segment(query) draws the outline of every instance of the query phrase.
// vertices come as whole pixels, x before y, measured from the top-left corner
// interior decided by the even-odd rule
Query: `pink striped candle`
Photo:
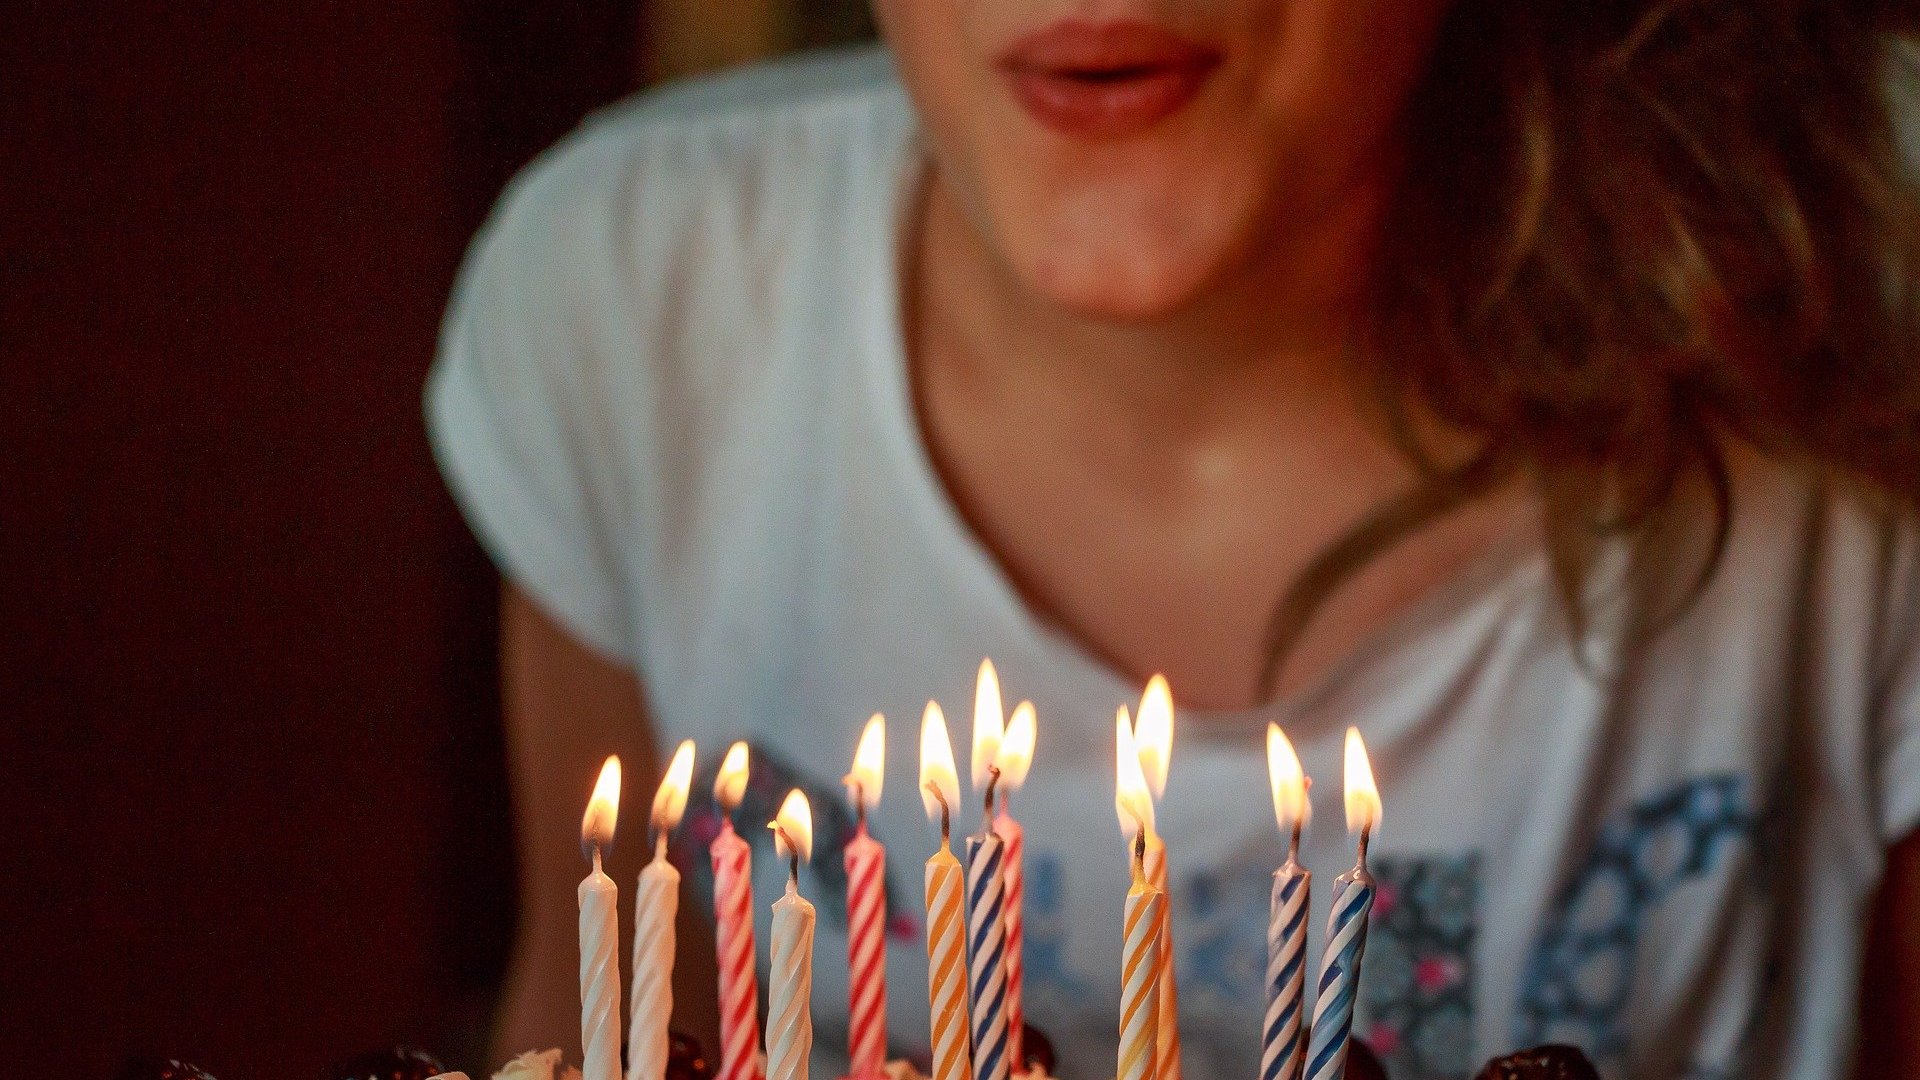
[[[884,1075],[886,1060],[885,895],[885,848],[868,834],[867,815],[878,803],[884,776],[885,719],[879,713],[871,717],[859,743],[851,773],[846,777],[859,818],[855,837],[845,847],[844,858],[848,881],[848,930],[850,974],[849,1031],[850,1075],[858,1080],[876,1080]]]
[[[1003,874],[1005,883],[1006,987],[1006,1008],[1008,1031],[1008,1058],[1015,1073],[1024,1071],[1026,1064],[1024,1041],[1024,871],[1023,867],[1024,829],[1011,813],[1008,800],[1012,792],[1021,788],[1030,768],[1036,740],[1035,709],[1031,702],[1023,701],[1013,710],[995,758],[1002,773],[999,780],[1000,804],[992,828],[1004,843]]]
[[[741,800],[748,777],[748,750],[746,742],[736,742],[730,749],[715,781],[714,796],[722,814],[722,828],[710,847],[714,881],[721,1047],[716,1080],[763,1080],[759,1057],[758,1004],[755,939],[752,904],[751,845],[735,831],[730,816]]]

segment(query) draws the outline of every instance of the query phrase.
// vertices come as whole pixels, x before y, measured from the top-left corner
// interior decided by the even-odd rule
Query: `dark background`
[[[486,1028],[511,937],[513,872],[495,664],[497,580],[451,504],[426,447],[420,397],[442,311],[463,249],[509,176],[588,112],[650,80],[870,32],[863,0],[307,0],[128,0],[99,4],[21,0],[0,6],[0,794],[0,1059],[8,1076],[112,1077],[130,1057],[183,1056],[228,1080],[315,1078],[353,1054],[404,1040],[484,1076]]]
[[[447,0],[9,5],[0,20],[0,321],[0,785],[0,1056],[10,1075],[110,1077],[129,1054],[187,1056],[225,1079],[319,1077],[329,1062],[397,1039],[436,1048],[473,1068],[510,934],[512,868],[495,686],[495,577],[447,498],[425,444],[419,394],[452,275],[466,242],[510,172],[594,107],[633,88],[639,68],[639,0]]]

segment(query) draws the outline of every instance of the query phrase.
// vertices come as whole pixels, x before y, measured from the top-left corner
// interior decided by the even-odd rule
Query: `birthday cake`
[[[1599,1080],[1594,1066],[1578,1048],[1554,1045],[1535,1048],[1489,1061],[1474,1080]],[[360,1056],[333,1072],[332,1080],[469,1080],[467,1073],[449,1071],[439,1059],[424,1051],[402,1048]],[[559,1049],[523,1053],[492,1074],[494,1080],[582,1080],[578,1069],[565,1065]],[[697,1040],[675,1033],[665,1080],[712,1080],[712,1071]],[[199,1067],[176,1060],[135,1062],[123,1072],[118,1080],[217,1080]],[[1354,1041],[1345,1068],[1345,1080],[1388,1080],[1389,1074],[1363,1041]],[[1012,1080],[1052,1080],[1051,1050],[1043,1035],[1028,1028],[1037,1055]],[[929,1080],[913,1062],[893,1059],[885,1067],[884,1080]]]

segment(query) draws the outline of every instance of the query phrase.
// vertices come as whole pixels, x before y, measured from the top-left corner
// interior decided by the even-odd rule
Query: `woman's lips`
[[[1069,20],[1056,23],[1017,42],[1001,59],[999,67],[1009,81],[1018,102],[1039,122],[1066,135],[1091,139],[1114,139],[1137,133],[1178,111],[1196,95],[1221,58],[1219,50],[1149,24],[1135,22],[1093,23]]]

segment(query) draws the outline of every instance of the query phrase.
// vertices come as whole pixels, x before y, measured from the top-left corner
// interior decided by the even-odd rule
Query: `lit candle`
[[[975,1080],[1006,1080],[1010,1074],[1006,1008],[1004,843],[991,827],[998,768],[996,761],[1004,725],[996,673],[990,661],[981,663],[975,703],[972,762],[973,789],[983,793],[983,816],[979,832],[967,840],[968,955],[970,976]]]
[[[1262,1034],[1261,1080],[1298,1080],[1305,1057],[1303,1025],[1305,959],[1311,874],[1297,863],[1300,838],[1309,815],[1308,782],[1291,744],[1277,724],[1268,724],[1267,751],[1272,799],[1278,827],[1289,838],[1286,862],[1274,872],[1267,939],[1266,1011]]]
[[[1158,1003],[1160,990],[1159,939],[1166,896],[1148,880],[1145,870],[1146,843],[1152,828],[1154,813],[1126,709],[1122,706],[1116,718],[1116,810],[1130,850],[1131,884],[1124,903],[1122,979],[1116,1080],[1157,1080]]]
[[[710,847],[714,881],[721,1045],[719,1067],[714,1080],[760,1080],[757,977],[752,904],[751,845],[737,833],[730,817],[742,801],[749,774],[749,745],[742,741],[730,746],[714,783],[714,798],[721,811],[722,829]]]
[[[1143,774],[1154,801],[1164,798],[1170,767],[1173,732],[1173,708],[1167,680],[1156,674],[1149,681],[1143,694],[1134,737]],[[1181,1050],[1178,1023],[1178,1000],[1174,957],[1175,953],[1170,899],[1159,906],[1161,922],[1158,945],[1159,984],[1157,1014],[1158,1080],[1181,1080]],[[1144,870],[1153,887],[1170,897],[1166,847],[1148,819],[1145,834]]]
[[[617,955],[618,939],[617,886],[602,870],[603,851],[611,849],[617,818],[620,783],[620,760],[615,755],[606,759],[582,819],[582,845],[589,853],[593,869],[578,887],[581,1014],[581,1035],[583,1050],[583,1080],[618,1080],[620,1073],[621,1034],[619,1012],[621,989]]]
[[[1317,986],[1317,994],[1306,1064],[1307,1080],[1340,1080],[1344,1072],[1366,938],[1368,916],[1374,899],[1375,883],[1365,864],[1371,835],[1381,816],[1381,805],[1363,743],[1356,728],[1348,728],[1345,747],[1345,804],[1348,829],[1359,833],[1357,864],[1336,880],[1325,948]]]
[[[797,865],[811,859],[812,833],[810,806],[804,793],[796,789],[789,792],[770,828],[775,832],[777,853],[789,863],[789,878],[784,895],[773,904],[767,1055],[767,1080],[807,1080],[812,1042],[811,991],[815,908],[797,893]]]
[[[1033,704],[1024,700],[1013,710],[995,759],[1001,771],[998,787],[1001,793],[998,811],[993,819],[993,830],[1004,841],[1003,870],[1005,885],[1006,986],[1008,1042],[1008,1057],[1015,1072],[1025,1071],[1023,982],[1024,978],[1024,871],[1023,867],[1024,829],[1012,815],[1008,796],[1022,786],[1030,768],[1036,740],[1036,718]]]
[[[636,923],[632,949],[630,1011],[628,1029],[627,1080],[664,1080],[669,1048],[669,1020],[673,1009],[672,976],[675,959],[675,927],[681,875],[666,857],[669,834],[682,818],[687,799],[693,766],[694,744],[690,739],[679,746],[655,795],[650,821],[655,841],[655,856],[639,874],[636,895]]]
[[[852,1077],[873,1080],[883,1076],[886,1061],[885,896],[885,847],[868,835],[867,816],[880,800],[884,775],[885,747],[885,717],[876,713],[870,718],[857,747],[851,772],[846,778],[858,816],[856,834],[845,847],[844,860],[848,883],[848,940],[850,971],[849,1044]]]
[[[959,792],[952,750],[943,715],[937,703],[929,702],[923,716],[919,773],[923,804],[929,817],[940,821],[942,843],[925,866],[931,1019],[932,1080],[971,1080],[961,865],[950,847],[951,809],[957,803]]]

